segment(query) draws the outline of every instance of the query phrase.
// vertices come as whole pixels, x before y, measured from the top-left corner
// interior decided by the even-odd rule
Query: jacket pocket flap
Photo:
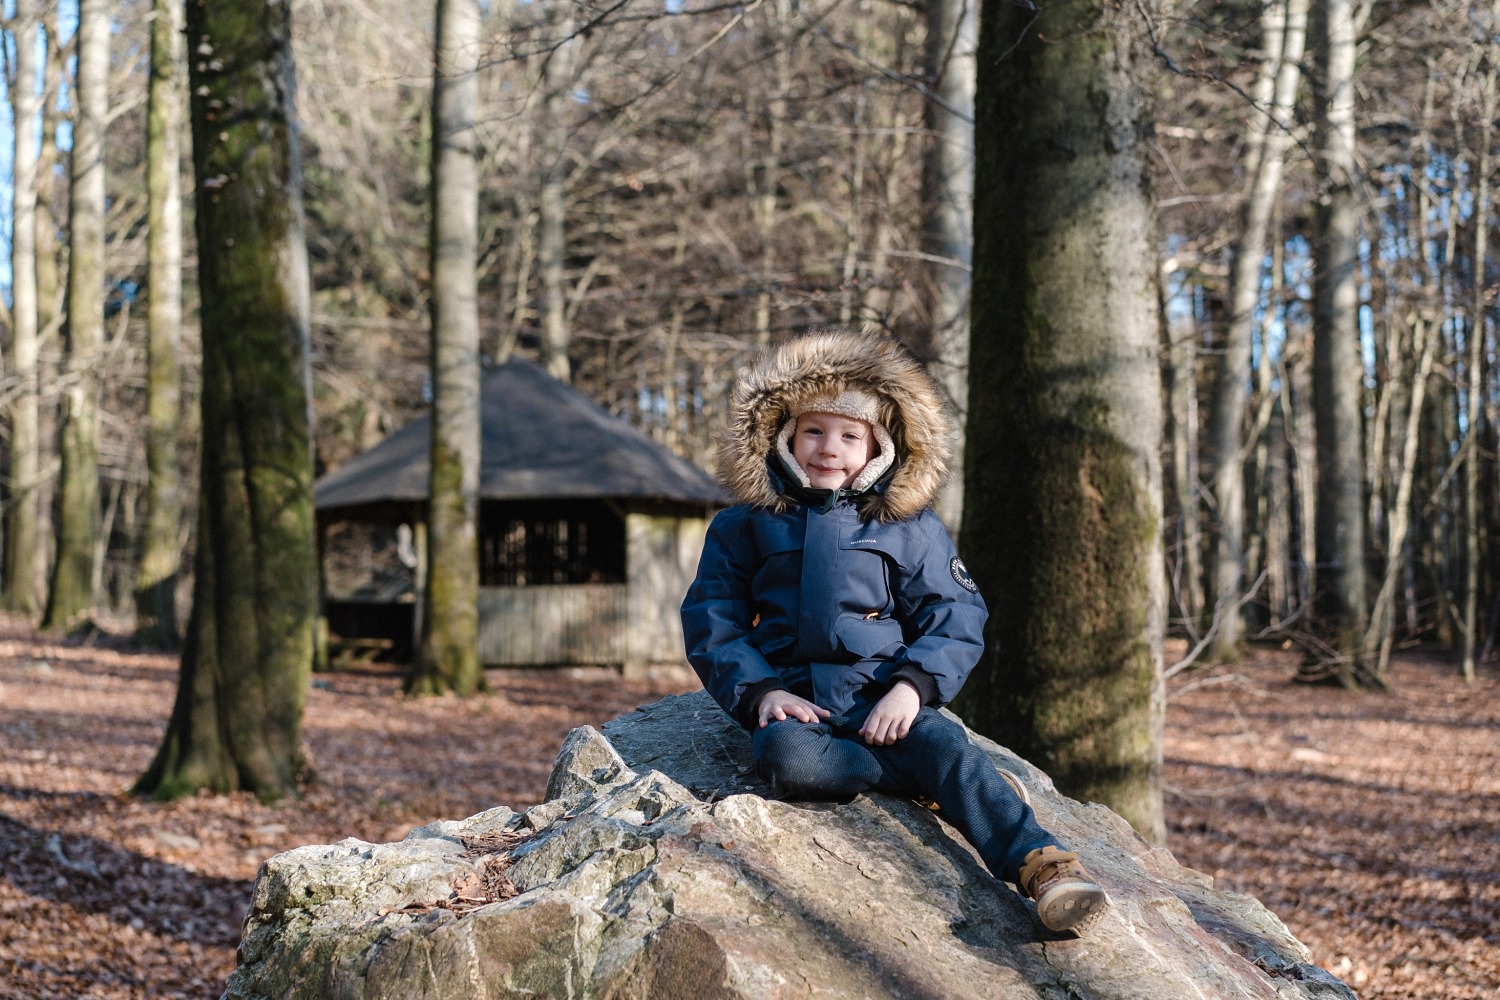
[[[894,654],[904,641],[903,629],[899,622],[890,618],[866,619],[846,615],[838,621],[835,631],[845,651],[861,657],[872,657]]]

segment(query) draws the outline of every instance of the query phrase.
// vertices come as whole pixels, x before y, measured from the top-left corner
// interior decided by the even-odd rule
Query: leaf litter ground
[[[0,998],[205,998],[218,996],[229,973],[256,867],[274,852],[351,837],[385,843],[433,819],[464,817],[501,803],[520,810],[541,799],[554,754],[569,728],[603,722],[663,694],[692,687],[687,673],[628,683],[602,670],[490,671],[494,694],[479,699],[400,700],[398,675],[384,670],[319,675],[310,692],[305,722],[307,752],[318,777],[300,800],[268,805],[242,794],[159,804],[123,794],[150,761],[175,694],[176,659],[107,640],[59,643],[0,618]],[[1173,681],[1165,748],[1170,845],[1183,862],[1213,875],[1221,886],[1260,897],[1313,950],[1313,957],[1369,998],[1487,998],[1500,996],[1500,687],[1491,670],[1475,685],[1464,685],[1446,660],[1408,655],[1394,665],[1394,695],[1358,695],[1290,683],[1291,659],[1277,651],[1259,651],[1244,664],[1181,675]],[[476,899],[505,893],[502,869],[490,885],[471,887]]]

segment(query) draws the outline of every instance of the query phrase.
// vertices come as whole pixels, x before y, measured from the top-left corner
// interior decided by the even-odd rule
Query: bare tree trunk
[[[180,7],[171,0],[154,0],[153,11],[148,116],[147,180],[148,192],[147,439],[146,523],[135,590],[137,641],[175,648],[179,641],[176,595],[181,556],[179,542],[182,512],[178,455],[178,430],[181,420],[179,360],[182,312],[182,248],[180,176]]]
[[[1170,588],[1184,622],[1193,629],[1203,608],[1200,516],[1198,490],[1197,330],[1192,315],[1184,310],[1169,317],[1163,324],[1167,342],[1163,352],[1164,400],[1166,404],[1166,431],[1171,457],[1171,500],[1170,523],[1175,527],[1169,558],[1174,573]]]
[[[1467,435],[1470,440],[1465,468],[1465,551],[1464,622],[1462,656],[1462,675],[1470,684],[1476,679],[1476,651],[1479,641],[1478,609],[1483,526],[1480,502],[1481,457],[1482,449],[1478,446],[1485,386],[1484,375],[1487,285],[1485,267],[1487,262],[1490,200],[1489,175],[1492,162],[1490,147],[1493,120],[1496,110],[1496,84],[1495,71],[1492,65],[1484,74],[1475,125],[1476,161],[1473,216],[1474,241],[1473,260],[1474,275],[1468,339],[1466,414]],[[1492,7],[1491,22],[1500,20]]]
[[[309,287],[294,98],[290,4],[282,1],[208,0],[187,5],[187,34],[195,50],[189,65],[203,356],[202,451],[193,608],[185,638],[176,702],[158,753],[134,790],[165,799],[201,790],[250,790],[265,799],[294,793],[302,770],[301,723],[313,656],[317,597],[316,543],[313,510],[309,346]]]
[[[969,301],[973,246],[974,146],[975,57],[979,0],[932,0],[927,6],[925,72],[934,96],[923,103],[924,125],[929,135],[923,161],[921,250],[925,256],[918,281],[927,314],[926,341],[919,348],[946,395],[954,412],[952,448],[954,471],[936,503],[938,513],[953,535],[961,533],[964,489],[963,464],[967,400],[969,337]]]
[[[48,3],[42,7],[43,28],[47,43],[47,62],[44,68],[41,110],[41,132],[37,168],[37,229],[36,233],[38,336],[42,345],[57,332],[62,321],[62,284],[55,207],[56,186],[52,180],[60,157],[56,139],[60,115],[56,100],[64,75],[64,54],[58,40],[58,5]]]
[[[1314,391],[1318,463],[1315,598],[1318,628],[1328,648],[1317,657],[1326,661],[1308,672],[1309,677],[1330,673],[1347,685],[1374,683],[1364,665],[1367,652],[1361,646],[1367,627],[1364,521],[1362,400],[1363,364],[1359,351],[1357,260],[1359,231],[1354,105],[1355,38],[1353,0],[1332,0],[1321,7],[1320,165],[1324,189],[1315,244]]]
[[[766,113],[767,131],[765,152],[756,165],[753,196],[754,213],[762,241],[760,288],[756,295],[755,314],[755,342],[761,349],[769,345],[774,301],[773,287],[777,263],[776,244],[777,210],[791,74],[792,41],[789,29],[793,9],[792,0],[774,0],[774,30],[769,33],[773,74]]]
[[[538,257],[543,289],[542,342],[542,367],[560,381],[571,382],[565,275],[566,251],[565,187],[568,161],[567,148],[569,129],[568,104],[572,70],[573,22],[570,16],[559,15],[553,48],[545,63],[542,133],[542,182],[539,199],[539,222]]]
[[[478,195],[474,129],[480,37],[480,15],[477,0],[438,0],[434,78],[431,252],[432,290],[432,389],[430,465],[427,518],[429,550],[422,639],[414,667],[405,685],[408,693],[471,695],[485,686],[477,652],[478,536],[480,464],[480,351],[475,264],[477,255]]]
[[[1262,14],[1265,56],[1261,78],[1272,81],[1270,107],[1252,109],[1250,187],[1245,207],[1244,226],[1232,260],[1228,325],[1216,375],[1207,432],[1215,520],[1210,596],[1216,630],[1212,656],[1223,661],[1238,657],[1245,627],[1240,604],[1245,580],[1244,429],[1252,344],[1269,228],[1280,188],[1305,39],[1309,0],[1274,0],[1266,5]]]
[[[37,491],[40,470],[38,357],[37,220],[37,117],[40,104],[36,88],[36,47],[39,23],[32,1],[19,0],[12,28],[15,39],[15,81],[9,90],[14,114],[11,269],[12,273],[12,368],[20,387],[10,408],[10,467],[8,473],[3,604],[7,610],[31,618],[39,613],[41,604],[35,569],[39,541]]]
[[[1161,778],[1163,585],[1160,540],[1158,309],[1151,143],[1154,64],[1142,11],[1093,0],[1065,0],[1036,10],[1001,0],[986,0],[981,15],[977,87],[974,284],[963,550],[992,609],[983,666],[971,678],[963,703],[970,724],[1044,767],[1069,795],[1106,803],[1153,842],[1164,838]]]
[[[1370,625],[1370,634],[1364,642],[1364,648],[1379,650],[1374,670],[1377,678],[1386,677],[1393,640],[1395,587],[1405,565],[1410,520],[1411,502],[1427,381],[1433,368],[1434,345],[1437,339],[1430,327],[1430,321],[1420,316],[1412,316],[1413,345],[1417,355],[1416,368],[1413,372],[1404,428],[1401,457],[1395,494],[1387,519],[1387,562],[1380,589],[1375,600]]]
[[[865,131],[869,100],[862,80],[854,85],[853,107],[849,116],[849,152],[846,165],[847,213],[844,228],[844,250],[841,269],[839,324],[847,327],[854,320],[856,303],[863,305],[862,280],[860,262],[863,251],[862,210],[865,168]]]
[[[90,616],[93,604],[94,555],[101,525],[97,448],[97,377],[94,367],[103,341],[105,266],[105,173],[104,140],[108,109],[107,85],[109,60],[110,6],[103,0],[80,0],[77,36],[76,109],[74,117],[71,168],[69,241],[70,255],[65,332],[67,355],[56,537],[57,552],[42,626],[52,630],[77,628]]]

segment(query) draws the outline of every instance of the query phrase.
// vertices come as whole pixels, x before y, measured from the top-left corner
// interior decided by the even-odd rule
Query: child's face
[[[838,489],[848,486],[859,474],[874,454],[875,446],[871,425],[864,421],[830,413],[808,412],[798,417],[792,444],[792,454],[807,475],[813,487],[823,489]]]

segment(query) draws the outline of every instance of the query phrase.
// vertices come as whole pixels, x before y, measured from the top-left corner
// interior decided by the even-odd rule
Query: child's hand
[[[869,745],[891,745],[907,735],[920,709],[921,699],[917,689],[909,681],[901,680],[879,701],[860,730],[860,734]]]
[[[758,706],[759,726],[764,729],[772,720],[783,721],[790,717],[806,723],[815,723],[830,716],[831,712],[783,689],[775,689],[762,697]]]

